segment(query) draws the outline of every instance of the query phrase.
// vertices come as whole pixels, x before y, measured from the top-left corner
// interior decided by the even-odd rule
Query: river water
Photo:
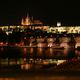
[[[30,76],[28,77],[24,76],[26,77],[1,77],[0,80],[80,80],[80,79],[79,75],[78,77],[68,76],[32,76],[34,77]]]

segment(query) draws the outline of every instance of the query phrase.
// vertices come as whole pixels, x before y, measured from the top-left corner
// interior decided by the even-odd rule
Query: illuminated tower
[[[26,18],[22,18],[21,25],[31,25],[31,20],[28,13],[27,12],[27,17]]]
[[[31,23],[31,21],[28,13],[27,16],[25,19],[25,25],[30,25]]]
[[[24,23],[24,19],[22,17],[21,25],[26,25]]]

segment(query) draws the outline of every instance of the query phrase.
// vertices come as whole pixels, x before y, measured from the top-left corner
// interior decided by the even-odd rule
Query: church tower
[[[21,25],[26,25],[24,23],[24,19],[22,17]]]
[[[29,14],[27,12],[27,17],[26,18],[22,18],[21,25],[31,25],[31,20]]]

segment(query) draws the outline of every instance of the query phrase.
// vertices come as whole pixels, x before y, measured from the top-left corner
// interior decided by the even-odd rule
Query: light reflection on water
[[[43,56],[43,54],[45,54],[45,56],[56,56],[57,55],[57,52],[61,53],[61,55],[60,56],[63,55],[64,56],[64,49],[61,49],[61,48],[60,49],[52,48],[52,47],[37,47],[37,48],[30,47],[30,48],[21,48],[23,50],[23,54],[27,55],[28,52],[29,52],[30,56],[33,56],[35,52],[37,56],[38,55],[38,56]],[[56,54],[55,54],[56,53]],[[68,53],[67,53],[68,54]],[[55,54],[55,55],[54,55]]]
[[[0,78],[0,80],[80,80],[80,77],[76,77],[68,76],[70,77],[64,76],[49,76],[51,77],[47,76],[35,76],[31,77],[18,77],[8,78],[10,77],[6,78]]]
[[[0,57],[5,57],[3,56],[7,57],[5,56],[9,57],[7,56],[14,57],[12,56],[17,57],[15,56],[19,57],[17,56],[24,57],[29,57],[27,56],[32,57],[34,57],[36,54],[36,57],[41,57],[42,59],[43,56],[47,58],[50,58],[48,57],[52,58],[53,57],[54,58],[56,56],[60,57],[63,56],[63,57],[68,55],[69,52],[73,53],[70,51],[73,51],[72,48],[65,48],[64,50],[64,47],[56,46],[58,47],[29,47],[23,46],[25,47],[0,47]],[[76,53],[75,52],[76,55],[80,55],[79,52],[80,54],[80,51],[75,51]],[[15,55],[10,55],[13,54]],[[60,55],[59,56],[59,54],[60,54]]]

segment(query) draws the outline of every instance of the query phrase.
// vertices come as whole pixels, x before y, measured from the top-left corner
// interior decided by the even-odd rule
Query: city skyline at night
[[[34,79],[39,80],[64,80],[76,80],[76,78],[79,80],[80,80],[80,4],[78,1],[64,0],[19,0],[3,0],[1,1],[0,2],[0,80],[36,80]]]

